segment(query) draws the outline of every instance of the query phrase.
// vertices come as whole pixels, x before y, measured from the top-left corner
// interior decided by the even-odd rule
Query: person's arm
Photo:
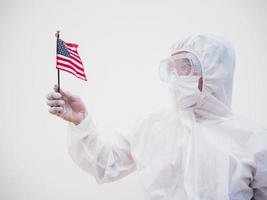
[[[93,121],[91,117],[87,116],[80,124],[76,125],[69,123],[68,134],[69,138],[68,151],[71,157],[76,164],[81,168],[95,177],[96,181],[100,184],[117,180],[123,177],[136,169],[136,166],[132,157],[131,152],[130,142],[126,135],[127,130],[118,130],[110,137],[105,137],[101,134],[97,132]]]
[[[94,176],[99,184],[100,183],[108,182],[116,180],[135,170],[135,165],[131,153],[129,136],[132,134],[133,130],[130,130],[130,126],[126,127],[115,132],[111,138],[107,138],[96,132],[96,129],[92,120],[88,115],[86,107],[82,100],[77,96],[69,92],[66,92],[61,89],[59,94],[58,91],[58,86],[54,85],[54,92],[49,93],[47,96],[47,103],[49,106],[49,112],[54,115],[68,121],[69,125],[69,142],[68,151],[75,163],[83,169]]]
[[[255,137],[251,138],[250,142],[251,146],[251,148],[255,149],[255,153],[253,157],[255,167],[252,174],[253,174],[253,180],[250,185],[253,190],[253,194],[254,200],[266,200],[267,198],[267,148],[266,144],[267,138],[267,130],[261,127],[259,129],[258,125],[255,129]]]

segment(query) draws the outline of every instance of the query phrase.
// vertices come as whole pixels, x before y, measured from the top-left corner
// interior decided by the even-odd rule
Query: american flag
[[[78,46],[77,44],[69,43],[62,41],[64,40],[58,39],[57,40],[57,69],[59,69],[70,73],[83,80],[87,81],[87,79],[84,71],[83,64],[77,50]]]

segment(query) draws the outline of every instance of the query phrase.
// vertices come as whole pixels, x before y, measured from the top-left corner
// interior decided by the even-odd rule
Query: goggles
[[[168,82],[171,78],[179,79],[180,76],[197,76],[201,77],[202,75],[201,65],[197,57],[193,54],[189,52],[185,52],[185,53],[178,54],[170,56],[169,58],[165,59],[160,62],[159,71],[160,79],[165,82]]]

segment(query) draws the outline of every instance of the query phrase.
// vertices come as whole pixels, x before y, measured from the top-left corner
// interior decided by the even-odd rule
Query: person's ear
[[[200,77],[198,83],[198,87],[200,91],[202,91],[203,85],[203,79],[204,78]]]

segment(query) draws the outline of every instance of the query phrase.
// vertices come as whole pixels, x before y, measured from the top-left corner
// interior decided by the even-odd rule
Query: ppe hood
[[[198,58],[201,64],[202,69],[203,85],[201,94],[198,102],[193,108],[195,115],[197,121],[212,119],[224,118],[231,115],[231,107],[232,93],[233,79],[235,64],[235,55],[234,50],[229,42],[223,38],[215,35],[209,34],[195,34],[182,38],[174,44],[171,48],[171,54],[175,53],[179,51],[187,51],[195,54]]]

